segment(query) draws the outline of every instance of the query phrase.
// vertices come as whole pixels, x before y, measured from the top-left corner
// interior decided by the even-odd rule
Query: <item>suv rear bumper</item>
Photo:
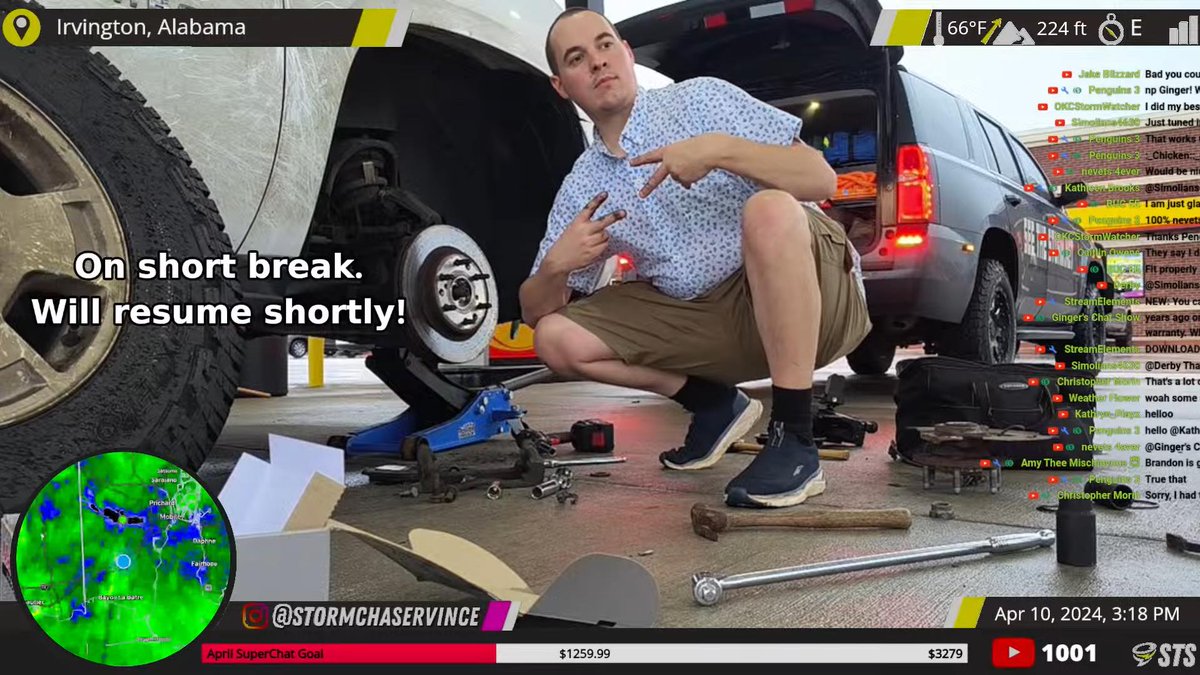
[[[979,242],[966,239],[959,231],[932,223],[927,230],[925,244],[918,249],[893,252],[894,268],[886,270],[864,270],[864,284],[872,322],[885,329],[891,325],[898,329],[915,320],[932,320],[953,323],[960,322],[973,290],[973,284],[966,284],[962,280],[975,278],[978,261]],[[865,266],[875,256],[864,256]],[[966,245],[974,245],[973,251],[965,250]]]

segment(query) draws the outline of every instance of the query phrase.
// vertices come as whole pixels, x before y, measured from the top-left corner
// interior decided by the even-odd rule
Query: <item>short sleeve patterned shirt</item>
[[[679,141],[707,133],[723,133],[765,144],[790,145],[799,139],[801,119],[759,100],[734,85],[715,78],[699,77],[656,89],[640,89],[620,142],[627,157],[617,158],[597,136],[579,158],[559,189],[531,274],[538,270],[548,250],[589,201],[603,191],[609,195],[596,217],[623,209],[627,217],[608,228],[610,239],[607,250],[594,263],[569,275],[569,287],[587,295],[595,287],[606,259],[621,252],[631,258],[639,280],[649,281],[666,295],[685,300],[701,297],[743,266],[741,243],[741,214],[748,199],[763,187],[744,177],[717,169],[688,189],[669,178],[643,200],[638,193],[659,166],[630,167],[630,159]]]

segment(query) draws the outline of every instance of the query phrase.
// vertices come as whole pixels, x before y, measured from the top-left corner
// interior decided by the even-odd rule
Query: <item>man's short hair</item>
[[[558,15],[552,23],[546,34],[545,49],[545,53],[548,64],[551,71],[556,76],[560,74],[559,64],[551,42],[553,31],[560,21],[571,16],[584,12],[590,12],[595,13],[602,17],[607,22],[611,29],[614,36],[620,39],[620,35],[615,26],[607,17],[593,10],[583,7],[572,7],[566,9]]]

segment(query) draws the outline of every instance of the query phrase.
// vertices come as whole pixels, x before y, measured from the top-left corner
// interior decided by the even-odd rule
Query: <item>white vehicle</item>
[[[0,41],[0,511],[19,510],[48,475],[82,454],[117,449],[149,451],[193,468],[201,463],[222,429],[237,387],[244,339],[260,334],[315,335],[408,350],[430,363],[466,363],[486,349],[496,324],[519,316],[517,290],[529,270],[554,193],[586,142],[577,109],[554,94],[544,59],[545,31],[561,7],[552,0],[370,0],[185,0],[187,8],[313,8],[410,6],[413,14],[401,48],[14,48]],[[366,299],[387,304],[406,297],[406,323],[387,332],[325,325],[229,326],[116,326],[107,310],[114,303],[268,303],[288,298],[313,305]],[[175,258],[247,255],[354,258],[361,280],[351,282],[215,280],[80,280],[72,263],[84,251],[134,261],[164,252]],[[106,309],[102,325],[38,324],[31,313],[34,298],[98,296]],[[183,4],[175,0],[42,0],[42,5],[0,0],[0,14],[20,8],[124,8],[130,12],[169,12]]]

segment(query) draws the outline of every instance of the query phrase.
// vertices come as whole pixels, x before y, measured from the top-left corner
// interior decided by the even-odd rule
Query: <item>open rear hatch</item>
[[[639,63],[678,81],[704,75],[723,78],[766,99],[877,84],[887,63],[896,64],[902,53],[901,48],[870,48],[870,41],[882,9],[875,0],[785,0],[774,2],[759,0],[688,0],[641,14],[618,23],[618,30],[634,49]]]
[[[821,150],[839,175],[839,194],[826,208],[846,227],[855,246],[864,254],[879,244],[881,215],[876,202],[877,188],[894,180],[895,162],[888,159],[893,153],[890,109],[892,72],[903,53],[900,47],[872,47],[870,43],[882,10],[877,0],[688,0],[632,17],[617,24],[618,30],[634,49],[637,62],[676,81],[707,75],[727,80],[760,98],[797,115],[805,122],[801,133],[807,143]]]

